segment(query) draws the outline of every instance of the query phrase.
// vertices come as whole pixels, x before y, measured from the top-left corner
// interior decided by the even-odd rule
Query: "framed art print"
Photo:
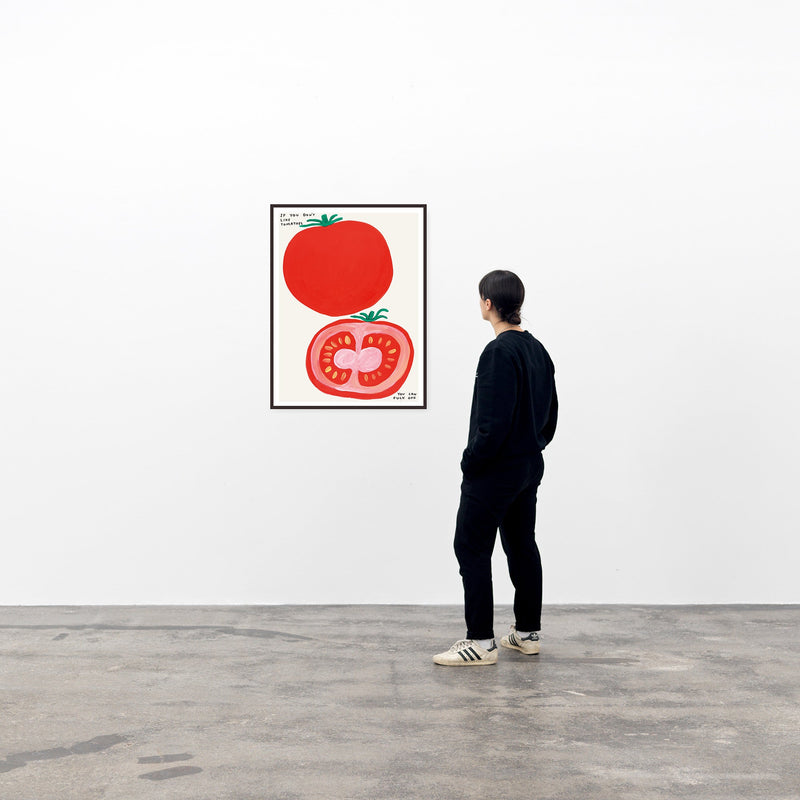
[[[426,205],[275,205],[270,206],[271,341],[271,408],[426,408]]]

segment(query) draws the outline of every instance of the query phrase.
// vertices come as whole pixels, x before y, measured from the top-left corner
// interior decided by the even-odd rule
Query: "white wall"
[[[781,2],[371,2],[13,2],[0,8],[0,227],[1,603],[458,603],[461,589],[451,543],[475,362],[491,331],[478,315],[476,282],[491,267],[514,268],[528,285],[527,325],[548,347],[557,365],[562,418],[540,493],[539,526],[547,602],[798,602],[798,209],[798,7]],[[269,203],[428,203],[429,407],[427,411],[268,411],[268,208]],[[498,554],[497,600],[511,600]]]

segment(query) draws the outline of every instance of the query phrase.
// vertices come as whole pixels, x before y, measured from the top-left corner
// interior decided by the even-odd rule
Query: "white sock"
[[[532,633],[530,632],[526,632],[517,630],[516,633],[518,635],[523,639],[527,637]]]
[[[473,640],[484,649],[488,650],[494,645],[495,641],[492,637],[492,639],[477,639]]]

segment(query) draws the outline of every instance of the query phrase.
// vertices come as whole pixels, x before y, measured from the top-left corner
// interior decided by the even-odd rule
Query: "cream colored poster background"
[[[273,406],[424,407],[424,223],[422,206],[407,207],[275,206],[271,209],[273,238],[272,245],[273,339],[272,344]],[[349,319],[349,316],[333,317],[318,313],[299,302],[289,291],[283,278],[283,256],[289,241],[303,229],[298,225],[323,214],[338,214],[345,220],[357,220],[373,225],[386,239],[392,258],[394,275],[388,291],[370,310],[388,309],[387,321],[397,324],[408,332],[414,346],[414,360],[407,379],[394,395],[376,400],[339,397],[321,392],[309,380],[305,366],[307,348],[318,331],[338,319]]]

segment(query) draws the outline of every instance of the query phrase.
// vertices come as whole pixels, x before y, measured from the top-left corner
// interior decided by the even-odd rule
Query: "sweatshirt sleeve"
[[[547,422],[541,433],[548,445],[554,437],[557,425],[558,411],[558,400],[555,383],[553,383],[552,393]]]
[[[511,429],[514,409],[517,396],[517,373],[509,354],[496,346],[483,351],[479,361],[475,385],[470,438],[462,457],[461,466],[463,474],[478,472],[499,452]]]

